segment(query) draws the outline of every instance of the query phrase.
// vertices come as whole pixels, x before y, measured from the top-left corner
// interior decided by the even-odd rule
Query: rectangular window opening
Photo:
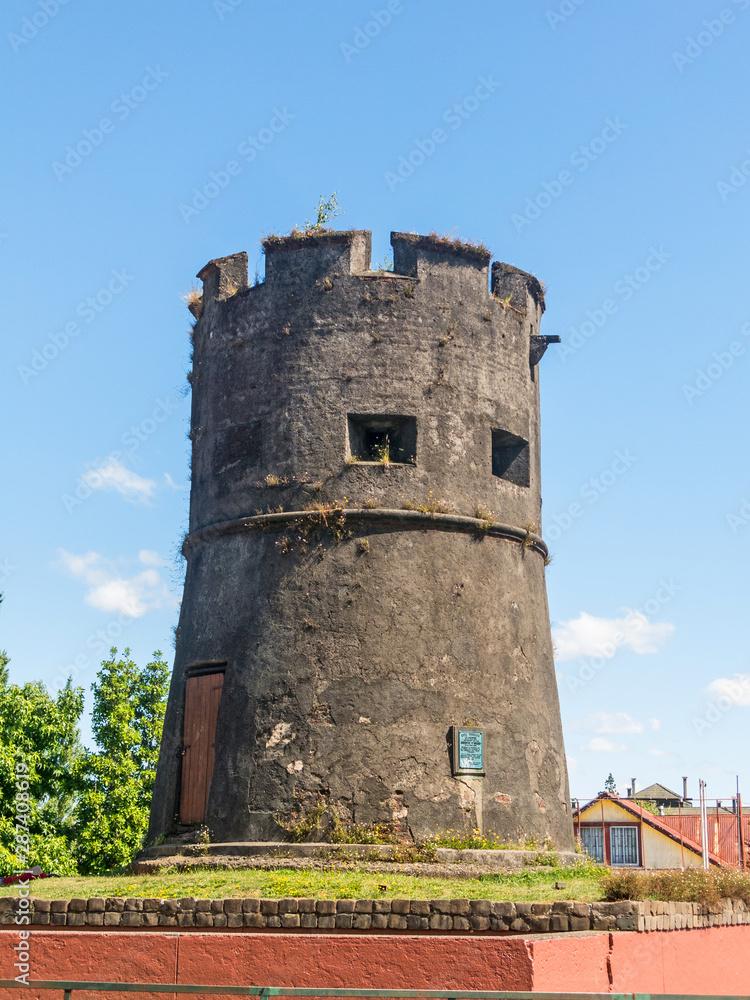
[[[492,474],[498,477],[521,487],[530,487],[530,459],[529,442],[524,439],[507,431],[499,429],[492,429]]]
[[[615,866],[631,866],[635,867],[639,866],[638,829],[634,826],[611,826],[610,831],[610,865]]]
[[[601,863],[605,863],[603,831],[601,827],[586,827],[582,826],[580,830],[581,845],[585,853],[593,860]]]
[[[416,464],[417,425],[415,417],[390,414],[348,414],[348,435],[349,457],[356,462],[384,464]]]

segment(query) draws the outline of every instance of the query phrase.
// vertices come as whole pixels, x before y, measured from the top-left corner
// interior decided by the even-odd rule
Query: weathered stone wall
[[[111,897],[63,900],[32,899],[30,911],[32,925],[111,927],[140,927],[261,928],[339,930],[447,931],[458,932],[483,931],[531,933],[598,931],[670,931],[750,924],[750,908],[741,900],[725,900],[713,905],[685,902],[630,901],[588,903],[572,901],[537,903],[458,899],[428,900],[390,899],[346,899],[332,900],[308,898],[258,899],[197,899],[193,897],[174,899]],[[15,898],[0,898],[0,924],[12,924],[19,905]]]
[[[325,859],[346,864],[355,859],[361,864],[392,862],[399,865],[400,872],[416,865],[421,868],[420,874],[433,874],[437,877],[456,874],[458,869],[469,878],[495,870],[522,869],[531,866],[548,866],[552,864],[567,867],[581,865],[582,855],[576,852],[515,849],[459,849],[436,847],[433,861],[427,861],[423,852],[421,862],[418,854],[408,865],[404,860],[404,845],[318,843],[312,842],[294,843],[280,842],[213,843],[206,845],[165,843],[142,849],[133,865],[133,874],[150,874],[158,871],[160,867],[178,867],[209,866],[218,868],[241,867],[285,867],[287,863],[296,868]]]
[[[278,824],[302,816],[324,798],[346,822],[393,823],[415,836],[476,825],[509,839],[550,836],[558,848],[572,848],[573,836],[544,577],[545,546],[537,534],[541,511],[537,340],[544,295],[536,279],[507,265],[495,265],[490,295],[488,253],[427,238],[393,234],[395,274],[369,272],[369,233],[354,232],[268,243],[265,283],[247,288],[245,254],[210,263],[202,272],[204,300],[194,336],[191,531],[184,546],[188,564],[173,677],[152,811],[151,838],[171,829],[177,797],[186,669],[191,665],[227,661],[217,729],[215,763],[206,820],[214,840],[272,840],[284,835]],[[392,414],[416,418],[416,461],[386,465],[349,461],[348,414]],[[484,727],[486,778],[453,778],[446,737],[452,724]],[[492,474],[492,430],[501,430],[529,442],[528,487]],[[438,504],[453,512],[403,510]]]

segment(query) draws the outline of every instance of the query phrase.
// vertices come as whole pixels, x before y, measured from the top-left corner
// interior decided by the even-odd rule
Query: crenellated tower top
[[[262,241],[266,262],[265,285],[307,284],[313,286],[318,282],[348,275],[362,278],[407,279],[413,282],[425,281],[438,285],[448,279],[452,283],[460,281],[468,293],[473,290],[479,296],[491,295],[504,301],[524,316],[532,305],[542,313],[545,309],[544,290],[536,277],[510,264],[498,262],[493,263],[489,282],[491,252],[482,245],[439,236],[392,232],[390,238],[393,254],[393,271],[371,270],[371,232],[365,230],[327,231],[267,237]],[[196,275],[202,280],[204,300],[225,298],[247,288],[247,254],[242,252],[209,261]]]

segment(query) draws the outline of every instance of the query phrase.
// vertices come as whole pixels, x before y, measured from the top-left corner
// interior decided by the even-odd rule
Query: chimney
[[[630,796],[634,798],[636,793],[636,780],[635,778],[631,778],[631,783]]]
[[[682,780],[683,782],[683,799],[686,800],[688,799],[688,791],[687,782],[688,780],[686,776],[683,776]]]

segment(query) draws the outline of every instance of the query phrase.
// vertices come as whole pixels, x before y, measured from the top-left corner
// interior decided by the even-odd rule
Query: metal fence
[[[516,992],[460,990],[424,990],[324,988],[317,987],[307,988],[245,986],[183,985],[132,983],[107,983],[80,981],[29,980],[28,986],[20,986],[16,980],[0,980],[0,989],[15,988],[21,995],[30,989],[63,991],[64,1000],[72,1000],[73,991],[113,993],[159,993],[261,997],[382,998],[417,1000],[652,1000],[695,1000],[695,995],[674,994],[555,992]],[[724,996],[700,994],[701,1000],[750,1000],[749,995]]]

